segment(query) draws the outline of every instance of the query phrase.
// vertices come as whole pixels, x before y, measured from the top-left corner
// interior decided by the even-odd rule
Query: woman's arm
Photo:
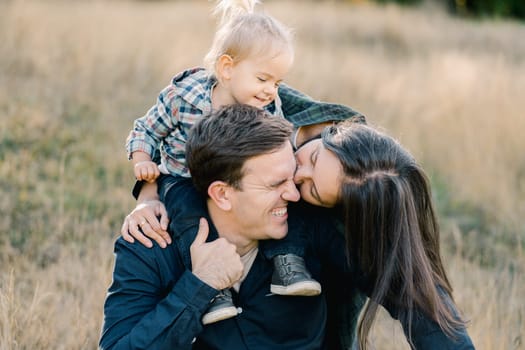
[[[410,327],[402,322],[403,329],[408,340],[411,333],[412,337],[413,349],[446,350],[471,350],[475,349],[471,339],[467,332],[466,328],[456,328],[453,335],[448,335],[440,328],[438,324],[425,315],[420,311],[416,311]],[[439,295],[452,311],[455,316],[459,319],[459,314],[454,303],[450,297],[445,291],[438,287]]]
[[[342,226],[338,227],[334,224],[338,221],[330,214],[332,210],[315,207],[311,207],[303,216],[307,219],[315,218],[315,224],[310,226],[313,230],[312,235],[314,237],[313,246],[318,247],[325,263],[331,266],[332,274],[337,276],[339,285],[344,281],[356,287],[366,295],[370,295],[369,281],[366,277],[352,262],[354,260],[352,256],[347,256],[344,251],[346,244],[341,230]],[[415,310],[411,325],[401,322],[407,339],[411,338],[414,350],[471,350],[475,348],[465,328],[456,329],[455,334],[450,336],[441,329],[439,325],[421,311]],[[449,296],[443,290],[439,289],[440,295],[448,306],[454,310],[454,314],[459,317],[456,307]],[[394,319],[398,319],[399,309],[388,303],[382,305]]]
[[[302,126],[298,128],[296,136],[294,142],[294,147],[298,148],[305,143],[310,140],[320,135],[324,128],[333,124],[332,120],[320,123],[309,125]]]

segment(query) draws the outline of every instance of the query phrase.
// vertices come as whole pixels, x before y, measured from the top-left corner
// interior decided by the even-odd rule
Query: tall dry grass
[[[145,112],[174,73],[201,62],[215,29],[208,14],[211,6],[207,1],[167,2],[78,2],[14,0],[0,3],[0,237],[0,349],[96,349],[102,318],[102,303],[111,278],[112,244],[124,215],[134,206],[129,191],[133,181],[122,146],[133,119]],[[470,321],[469,331],[478,349],[516,349],[523,348],[525,301],[523,242],[525,223],[525,142],[523,138],[525,99],[525,26],[511,22],[470,22],[454,19],[433,8],[410,9],[330,2],[268,1],[267,10],[297,30],[297,57],[288,82],[316,98],[348,104],[365,113],[371,122],[399,138],[422,162],[432,178],[443,229],[444,256],[456,291],[454,296]],[[372,336],[377,349],[407,349],[399,327],[383,315]]]

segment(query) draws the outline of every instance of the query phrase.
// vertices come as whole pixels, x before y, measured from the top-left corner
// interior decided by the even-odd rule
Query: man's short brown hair
[[[203,193],[207,193],[208,188],[211,183],[218,180],[223,181],[232,186],[239,189],[243,174],[244,163],[250,158],[264,154],[268,154],[278,150],[287,142],[289,142],[292,131],[292,125],[283,118],[271,115],[266,111],[247,105],[236,104],[223,107],[213,112],[208,116],[204,118],[191,129],[186,146],[186,157],[188,166],[196,188]]]

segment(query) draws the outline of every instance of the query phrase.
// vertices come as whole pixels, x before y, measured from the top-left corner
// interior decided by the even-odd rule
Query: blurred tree
[[[498,17],[505,18],[507,17],[525,20],[525,0],[433,0],[440,2],[446,2],[450,10],[454,13],[462,16],[485,17]],[[422,3],[425,0],[374,0],[379,3],[397,3],[403,5],[414,5]]]
[[[510,17],[525,20],[525,0],[447,0],[450,9],[454,12],[460,15],[464,15],[480,17]]]
[[[377,2],[382,3],[392,3],[392,2],[404,5],[413,5],[418,4],[422,2],[422,0],[376,0]]]

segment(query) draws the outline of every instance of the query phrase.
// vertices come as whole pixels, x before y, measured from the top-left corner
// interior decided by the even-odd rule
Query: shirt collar
[[[187,103],[206,113],[211,112],[211,92],[217,81],[215,77],[204,69],[200,67],[189,69],[178,74],[171,80],[174,87],[173,92]]]

